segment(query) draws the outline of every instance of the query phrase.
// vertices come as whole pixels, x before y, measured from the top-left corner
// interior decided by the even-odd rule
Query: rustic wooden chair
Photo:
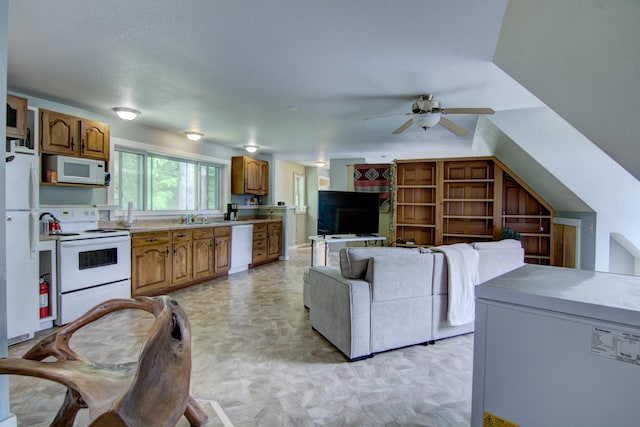
[[[94,307],[81,317],[42,339],[21,358],[5,358],[0,360],[0,374],[15,374],[44,378],[67,386],[66,396],[51,426],[72,426],[79,410],[86,407],[89,412],[89,426],[175,426],[183,414],[192,425],[201,426],[207,421],[207,415],[189,394],[191,366],[191,333],[188,319],[177,301],[167,296],[150,298],[114,299]],[[123,309],[140,309],[153,314],[156,318],[145,340],[137,362],[109,365],[94,362],[73,351],[68,344],[74,332],[109,313]],[[51,356],[56,361],[44,361]]]

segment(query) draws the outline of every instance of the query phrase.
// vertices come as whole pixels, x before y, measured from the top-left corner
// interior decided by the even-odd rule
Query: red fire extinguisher
[[[44,278],[44,276],[41,276],[39,282],[39,295],[40,317],[41,319],[50,316],[49,299],[49,286],[48,282]]]

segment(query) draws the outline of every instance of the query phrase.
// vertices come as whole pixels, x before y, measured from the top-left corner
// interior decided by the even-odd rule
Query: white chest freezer
[[[552,267],[526,265],[476,287],[476,321],[475,325],[472,412],[472,426],[495,425],[504,422],[520,426],[640,426],[640,277]]]

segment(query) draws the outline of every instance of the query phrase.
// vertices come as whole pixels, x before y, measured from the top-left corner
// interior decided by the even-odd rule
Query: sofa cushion
[[[372,303],[394,300],[417,298],[431,295],[431,280],[433,273],[433,254],[422,254],[415,252],[397,253],[370,257],[365,280],[371,284],[371,293]]]
[[[353,279],[357,279],[364,278],[367,270],[369,259],[375,255],[390,255],[400,253],[415,252],[418,250],[411,248],[383,247],[347,247],[340,250],[340,269],[344,278]]]

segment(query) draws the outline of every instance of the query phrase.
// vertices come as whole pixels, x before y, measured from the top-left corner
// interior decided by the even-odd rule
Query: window
[[[306,187],[305,180],[305,175],[294,172],[294,205],[296,213],[306,213],[306,202],[305,191]]]
[[[113,161],[114,200],[120,210],[125,210],[129,202],[133,203],[134,210],[141,211],[182,211],[205,210],[220,210],[220,182],[221,166],[196,160],[128,149],[116,146]]]

